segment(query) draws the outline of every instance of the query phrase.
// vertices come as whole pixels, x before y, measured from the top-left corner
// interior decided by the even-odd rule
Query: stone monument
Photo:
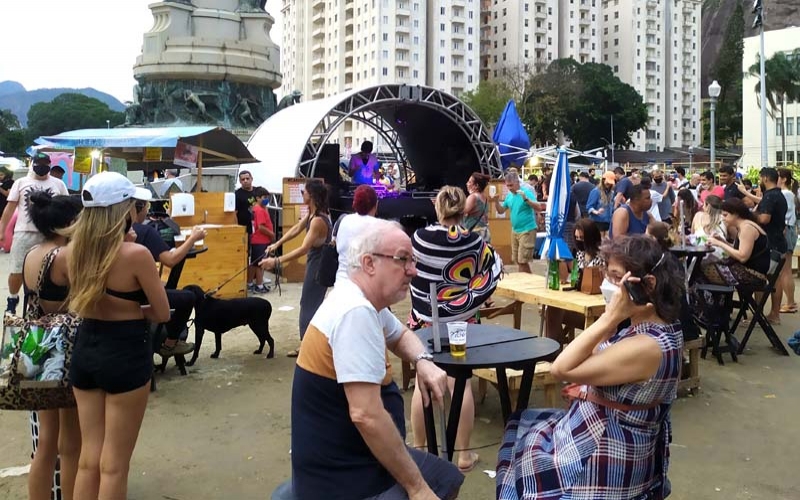
[[[126,126],[147,125],[207,124],[222,126],[245,138],[277,110],[274,90],[281,85],[279,48],[269,37],[275,19],[264,10],[265,0],[170,0],[150,5],[155,24],[144,36],[142,53],[136,60],[133,74],[138,83],[134,88],[134,99],[127,111]]]

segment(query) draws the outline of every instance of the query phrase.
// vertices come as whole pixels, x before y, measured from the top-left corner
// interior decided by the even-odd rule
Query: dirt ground
[[[225,335],[220,359],[208,358],[213,349],[213,335],[206,336],[198,362],[183,378],[171,363],[165,375],[158,375],[158,391],[152,395],[130,468],[129,500],[171,500],[268,499],[273,488],[290,477],[290,399],[294,360],[284,355],[298,346],[297,322],[300,284],[284,284],[282,297],[275,290],[264,297],[274,305],[270,328],[277,344],[275,360],[252,354],[257,345],[254,334],[242,327]],[[797,357],[779,357],[758,328],[738,364],[727,361],[723,367],[711,358],[701,361],[702,389],[694,396],[682,397],[673,405],[672,416],[674,435],[670,473],[674,499],[800,499],[796,462],[798,456],[800,400]],[[494,482],[484,471],[494,469],[497,447],[503,431],[497,394],[490,390],[485,402],[478,405],[472,443],[482,458],[477,468],[467,475],[460,497],[465,500],[494,499]],[[3,477],[3,469],[28,464],[30,447],[27,412],[0,412],[0,500],[26,499],[26,476]],[[784,340],[800,327],[800,314],[784,315],[784,324],[776,329]],[[528,306],[523,313],[523,328],[538,333],[538,314]],[[9,255],[0,255],[0,276],[6,276]],[[409,308],[407,300],[396,309],[403,320]],[[532,405],[542,404],[541,394],[535,392]],[[5,306],[6,287],[3,282],[0,299]],[[399,362],[394,365],[397,382],[401,373]],[[406,396],[407,415],[410,404],[410,391]],[[510,317],[498,322],[510,326]],[[283,305],[293,309],[280,311]]]

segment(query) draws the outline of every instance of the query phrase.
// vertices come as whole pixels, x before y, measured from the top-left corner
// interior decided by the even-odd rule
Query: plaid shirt
[[[645,383],[593,388],[599,395],[609,400],[630,405],[647,405],[662,400],[661,405],[651,409],[625,412],[607,408],[589,401],[575,400],[568,410],[527,410],[509,421],[499,453],[497,471],[497,498],[503,500],[603,500],[659,499],[668,494],[669,484],[666,478],[671,437],[669,410],[676,393],[681,371],[683,339],[679,325],[666,326],[649,323],[626,329],[599,345],[601,350],[625,338],[639,334],[647,335],[658,341],[663,353],[662,362],[652,379]]]

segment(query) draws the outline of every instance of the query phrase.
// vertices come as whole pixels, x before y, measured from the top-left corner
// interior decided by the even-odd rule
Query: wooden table
[[[508,306],[496,308],[486,317],[492,317],[502,314],[514,314],[515,326],[518,330],[521,326],[521,312],[522,304],[542,305],[579,313],[584,316],[584,329],[595,322],[605,310],[606,304],[601,294],[590,295],[575,291],[550,290],[546,286],[545,277],[528,273],[508,273],[498,284],[495,292],[496,296],[512,299],[514,302]]]

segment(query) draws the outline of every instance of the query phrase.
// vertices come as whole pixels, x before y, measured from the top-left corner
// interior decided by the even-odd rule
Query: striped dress
[[[412,240],[414,254],[417,259],[417,276],[411,281],[412,316],[413,321],[431,322],[430,291],[430,283],[436,283],[437,296],[439,307],[439,316],[441,321],[464,321],[474,316],[480,307],[494,292],[502,270],[502,261],[491,246],[476,233],[470,232],[463,226],[450,226],[435,225],[416,230]]]
[[[664,356],[656,373],[649,382],[593,388],[599,395],[609,400],[630,405],[648,405],[660,400],[664,403],[652,409],[625,412],[604,407],[588,401],[575,400],[568,410],[528,410],[514,416],[508,423],[499,453],[497,469],[497,498],[503,500],[608,500],[661,499],[670,493],[667,475],[671,431],[669,411],[676,394],[682,363],[683,335],[678,324],[672,326],[644,323],[621,331],[598,346],[601,350],[625,338],[635,335],[647,335],[655,339],[661,347]]]

